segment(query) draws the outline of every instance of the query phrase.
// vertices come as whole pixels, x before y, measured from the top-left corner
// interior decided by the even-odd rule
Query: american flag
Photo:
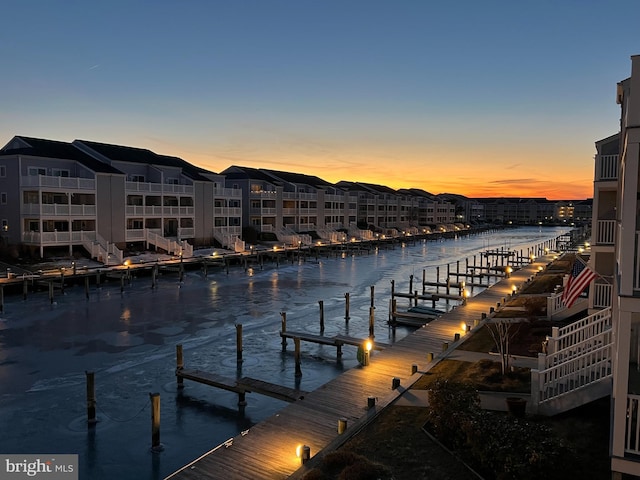
[[[563,291],[562,300],[566,307],[567,308],[571,307],[575,301],[597,275],[586,263],[578,257],[576,257],[571,274]]]

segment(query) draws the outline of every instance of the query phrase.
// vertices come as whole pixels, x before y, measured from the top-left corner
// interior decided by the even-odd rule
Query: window
[[[168,184],[178,185],[179,183],[178,179],[176,178],[167,178],[166,181],[167,185]]]
[[[0,204],[5,205],[7,204],[7,193],[5,192],[1,192],[0,195]]]
[[[28,170],[28,174],[29,176],[46,175],[46,168],[36,167],[29,167]]]
[[[2,230],[3,232],[7,232],[9,228],[8,224],[8,220],[6,219],[2,219]]]
[[[6,177],[6,166],[4,165],[0,165],[0,177]]]
[[[146,176],[142,175],[133,174],[129,176],[130,181],[134,182],[138,182],[141,183],[145,182],[145,177]]]
[[[69,177],[69,170],[66,169],[52,168],[51,172],[52,176],[61,177]]]

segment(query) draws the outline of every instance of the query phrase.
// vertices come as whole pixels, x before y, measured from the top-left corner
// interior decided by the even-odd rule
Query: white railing
[[[550,320],[554,318],[554,316],[559,314],[567,309],[565,305],[562,300],[562,291],[558,292],[555,292],[547,297],[547,318]],[[609,300],[609,305],[598,305],[596,306],[594,302],[594,308],[599,307],[605,307],[610,306],[612,300]],[[582,293],[576,300],[576,301],[572,307],[576,306],[582,297]],[[598,299],[604,302],[604,296]]]
[[[305,245],[309,245],[312,243],[312,239],[310,235],[306,234],[299,234],[287,228],[282,228],[277,234],[278,240],[289,245],[296,246]]]
[[[118,265],[123,263],[123,251],[121,250],[113,243],[108,242],[96,232],[73,232],[72,240],[76,243],[82,243],[83,247],[89,252],[91,258],[107,265]]]
[[[355,225],[351,224],[348,229],[348,233],[349,237],[354,238],[360,240],[374,240],[374,235],[371,230],[363,230],[358,228]]]
[[[596,245],[613,245],[615,242],[616,220],[597,220],[596,231]]]
[[[277,192],[275,191],[252,191],[248,194],[250,198],[259,199],[276,199],[277,197]]]
[[[562,328],[553,327],[552,336],[547,337],[547,354],[541,353],[538,357],[538,370],[532,370],[532,398],[538,404],[577,390],[597,381],[611,377],[612,351],[612,345],[613,335],[611,325],[611,309],[607,308]]]
[[[191,227],[180,227],[179,230],[179,237],[182,238],[193,238],[195,235],[195,228]]]
[[[96,216],[96,205],[80,205],[58,204],[22,204],[22,214],[27,215],[67,216],[73,215],[74,216]]]
[[[321,227],[316,229],[317,234],[324,240],[333,243],[340,243],[346,241],[347,237],[345,233],[336,231],[329,228],[325,227]]]
[[[140,228],[142,229],[126,229],[125,234],[125,238],[127,242],[140,241],[144,241],[146,238],[146,234],[145,229]]]
[[[125,182],[125,192],[138,192],[161,193],[190,194],[194,194],[194,188],[192,185],[166,184],[146,182],[130,182],[129,181]]]
[[[94,179],[74,177],[65,177],[37,175],[31,175],[29,176],[22,176],[21,181],[21,186],[26,187],[40,187],[59,188],[69,190],[95,190],[96,186],[96,183]]]
[[[625,436],[625,453],[635,454],[636,455],[640,454],[640,395],[627,394],[627,401],[626,429]]]
[[[618,171],[619,155],[602,155],[596,157],[596,176],[595,181],[617,180],[618,176]]]
[[[176,255],[180,255],[185,258],[193,256],[193,248],[189,243],[184,240],[179,242],[170,238],[166,238],[160,234],[160,230],[153,229],[147,229],[145,241],[149,244],[152,244],[164,250],[169,254]]]
[[[230,231],[221,231],[214,228],[213,234],[214,238],[221,244],[222,248],[232,250],[235,252],[241,252],[245,251],[245,242],[240,239],[238,235]]]
[[[213,211],[214,217],[241,217],[242,212],[240,207],[214,207]]]
[[[127,216],[166,216],[170,215],[180,217],[178,216],[188,217],[194,215],[195,208],[191,206],[188,207],[184,206],[171,206],[149,205],[145,206],[139,205],[127,205],[125,210]]]
[[[613,285],[609,283],[593,283],[593,308],[602,308],[611,307],[612,303]]]
[[[242,190],[240,189],[226,188],[222,187],[214,188],[213,193],[216,196],[221,197],[242,198]]]
[[[557,363],[558,359],[551,358],[552,355],[563,357],[574,354],[576,348],[583,349],[585,348],[584,342],[590,342],[595,338],[597,342],[601,342],[599,335],[605,334],[610,335],[611,321],[611,308],[606,308],[584,318],[563,327],[552,327],[552,335],[547,337],[547,342],[548,366]]]

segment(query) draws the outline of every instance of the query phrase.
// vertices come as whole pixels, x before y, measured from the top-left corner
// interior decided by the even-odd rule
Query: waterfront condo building
[[[596,174],[604,186],[597,192],[599,212],[597,239],[603,243],[613,243],[613,249],[604,245],[595,266],[599,269],[606,269],[607,257],[611,260],[609,269],[603,271],[613,276],[613,289],[614,293],[612,310],[614,341],[611,447],[613,477],[619,479],[626,475],[640,476],[640,219],[640,55],[632,56],[631,76],[618,84],[617,101],[621,106],[621,116],[618,151],[615,146],[615,137],[600,141]],[[617,182],[612,176],[619,153],[619,161]],[[613,219],[615,228],[611,229]]]
[[[43,257],[47,251],[74,253],[74,248],[83,248],[94,258],[105,263],[122,263],[123,250],[159,248],[176,255],[190,254],[194,245],[212,245],[215,238],[239,236],[241,232],[240,213],[242,197],[239,192],[224,188],[223,177],[199,168],[179,158],[155,154],[149,150],[80,140],[70,143],[20,136],[16,136],[0,150],[0,215],[4,245],[22,245]]]

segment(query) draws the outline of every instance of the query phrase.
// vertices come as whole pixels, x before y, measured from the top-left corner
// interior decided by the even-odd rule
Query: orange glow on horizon
[[[549,200],[583,200],[593,197],[593,159],[585,152],[579,152],[573,156],[555,150],[545,151],[538,150],[528,155],[506,149],[500,153],[479,151],[472,153],[463,148],[453,151],[430,150],[430,160],[424,160],[419,154],[401,149],[393,154],[376,152],[357,152],[347,157],[346,152],[339,155],[321,153],[296,157],[290,152],[265,152],[259,157],[253,152],[231,156],[217,152],[213,154],[206,153],[199,149],[195,151],[179,151],[177,146],[164,144],[160,147],[150,148],[160,153],[174,155],[203,168],[219,173],[231,165],[277,170],[316,176],[330,183],[336,183],[343,180],[383,185],[394,189],[409,188],[419,188],[433,194],[447,193],[463,195],[472,198],[495,197],[510,197],[545,198]]]

